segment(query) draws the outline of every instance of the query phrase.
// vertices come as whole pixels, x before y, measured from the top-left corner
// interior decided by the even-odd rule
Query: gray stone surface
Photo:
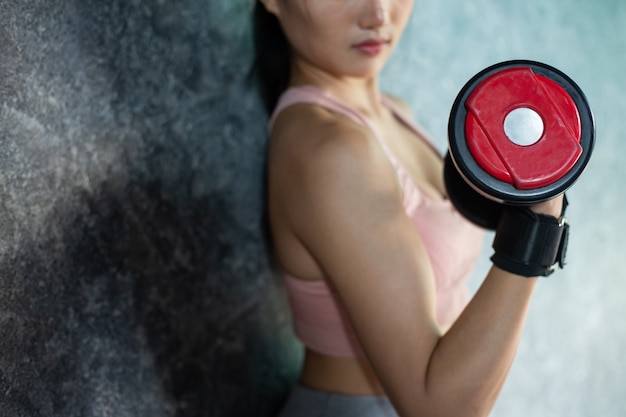
[[[300,349],[291,336],[283,291],[267,258],[262,221],[262,178],[266,127],[258,98],[246,77],[252,59],[249,14],[254,0],[111,1],[81,0],[66,1],[0,0],[0,416],[270,416],[297,371]],[[382,86],[407,100],[440,149],[445,149],[447,115],[455,95],[469,77],[489,64],[513,58],[537,59],[560,68],[581,85],[594,109],[598,128],[598,144],[587,172],[569,193],[573,231],[568,268],[538,285],[519,354],[492,416],[626,416],[626,324],[626,285],[622,279],[623,181],[626,169],[623,140],[626,81],[626,3],[619,1],[419,0],[405,37],[383,75]],[[475,289],[489,262],[488,235],[482,260],[472,284]]]
[[[269,415],[295,373],[298,353],[289,333],[283,298],[266,257],[262,223],[262,177],[265,138],[264,121],[256,95],[246,79],[251,61],[248,16],[252,1],[216,2],[193,1],[169,2],[75,0],[66,2],[0,1],[0,335],[0,416],[208,416]]]

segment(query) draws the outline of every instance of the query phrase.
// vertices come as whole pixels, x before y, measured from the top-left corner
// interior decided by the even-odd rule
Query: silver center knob
[[[532,109],[524,107],[520,107],[511,111],[506,117],[504,121],[504,131],[509,140],[514,143],[521,146],[529,146],[535,144],[542,137],[544,130],[544,124],[540,115]]]

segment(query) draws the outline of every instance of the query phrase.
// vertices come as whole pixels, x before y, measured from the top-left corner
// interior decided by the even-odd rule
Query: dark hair
[[[253,24],[255,53],[254,72],[259,84],[261,94],[268,114],[272,112],[281,94],[287,87],[290,75],[290,47],[276,16],[269,12],[260,1],[256,0]]]

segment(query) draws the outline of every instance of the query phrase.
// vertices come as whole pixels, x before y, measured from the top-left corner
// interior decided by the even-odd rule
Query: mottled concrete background
[[[262,221],[262,182],[265,123],[258,98],[246,78],[251,63],[250,12],[254,0],[115,1],[78,0],[68,1],[0,0],[0,416],[270,416],[296,373],[300,349],[291,336],[284,295],[267,258]],[[568,268],[539,284],[519,354],[493,416],[626,416],[626,289],[621,264],[625,246],[619,236],[626,222],[620,207],[626,164],[622,163],[626,81],[626,3],[618,1],[419,0],[403,42],[383,75],[383,86],[408,101],[439,147],[444,150],[447,115],[454,96],[468,78],[487,65],[510,58],[536,59],[554,65],[573,77],[586,92],[597,116],[598,145],[586,174],[569,193],[573,231]],[[490,251],[487,246],[473,285],[478,285]]]
[[[245,80],[250,62],[249,15],[253,1],[53,1],[0,1],[0,416],[268,416],[294,375],[297,351],[290,342],[286,311],[268,264],[261,226],[264,122],[257,96]]]

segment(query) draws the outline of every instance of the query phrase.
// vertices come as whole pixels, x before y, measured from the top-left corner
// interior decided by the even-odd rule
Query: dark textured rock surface
[[[265,141],[264,118],[256,95],[246,79],[251,57],[248,16],[253,0],[205,1],[4,1],[0,1],[0,337],[0,416],[207,416],[270,415],[295,374],[299,352],[290,334],[283,294],[267,259],[262,224],[262,177]]]

